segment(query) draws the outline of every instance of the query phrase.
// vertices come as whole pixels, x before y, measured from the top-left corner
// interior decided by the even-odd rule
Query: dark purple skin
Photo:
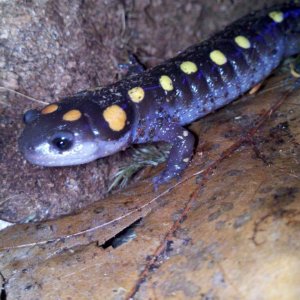
[[[115,153],[133,144],[163,141],[171,144],[172,146],[165,170],[152,180],[156,186],[182,174],[192,156],[195,142],[194,136],[183,127],[231,102],[267,77],[283,58],[298,53],[300,49],[300,6],[296,4],[284,4],[249,14],[229,26],[211,38],[197,45],[192,46],[177,56],[150,70],[136,74],[109,86],[98,90],[81,92],[56,103],[59,107],[57,111],[50,114],[44,115],[37,111],[29,111],[24,115],[25,129],[19,141],[20,150],[27,160],[35,164],[50,166],[61,166],[85,163]],[[120,131],[112,130],[102,114],[105,109],[115,103],[125,111],[127,118],[126,126]],[[144,99],[138,103],[132,102],[127,92],[134,87],[141,87],[144,91]],[[77,122],[67,122],[62,119],[62,115],[72,109],[81,110],[82,116]],[[220,66],[211,60],[209,54],[218,48],[227,58],[227,62]],[[198,71],[192,74],[185,74],[180,68],[180,64],[185,61],[191,61],[196,64]],[[171,78],[174,89],[170,91],[163,90],[158,80],[163,74]],[[250,42],[251,47],[246,50],[235,43],[234,37],[244,35]],[[281,12],[284,19],[280,22],[274,21],[268,14],[274,11]],[[57,143],[61,139],[63,143]]]

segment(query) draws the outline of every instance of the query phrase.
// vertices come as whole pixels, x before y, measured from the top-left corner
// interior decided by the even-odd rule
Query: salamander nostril
[[[23,118],[23,122],[26,124],[28,124],[32,123],[35,119],[36,120],[39,114],[40,113],[36,110],[28,110],[28,111],[24,113]]]

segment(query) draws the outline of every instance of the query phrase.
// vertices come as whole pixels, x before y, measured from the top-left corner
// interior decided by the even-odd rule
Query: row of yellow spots
[[[133,102],[138,103],[143,100],[145,96],[145,90],[141,87],[134,87],[128,91],[128,95]],[[182,72],[188,75],[198,72],[198,67],[194,62],[190,61],[185,61],[180,64],[180,68]],[[215,63],[219,65],[224,65],[227,61],[226,56],[219,50],[214,50],[209,55],[211,60]],[[159,79],[160,86],[167,92],[172,91],[174,88],[172,80],[168,75],[162,75]],[[242,36],[237,36],[234,40],[237,45],[242,48],[247,49],[251,47],[250,41],[246,37]]]
[[[110,128],[114,131],[120,131],[125,127],[127,118],[126,113],[120,106],[116,105],[112,105],[108,107],[103,111],[103,117],[108,124]],[[73,122],[78,120],[81,118],[82,114],[79,110],[75,109],[72,109],[65,113],[62,118],[64,121]],[[51,104],[47,106],[40,112],[45,115],[48,114],[55,112],[58,108],[58,105],[56,104]]]
[[[106,108],[103,112],[103,117],[108,124],[111,130],[116,131],[121,131],[126,126],[127,116],[125,111],[118,105],[114,104]],[[128,95],[133,102],[138,103],[142,101],[145,96],[145,90],[141,87],[134,87],[128,91]],[[225,55],[219,50],[213,50],[209,55],[210,59],[216,64],[221,66],[227,63],[227,59]],[[190,61],[185,61],[180,64],[180,68],[182,72],[188,75],[198,72],[198,67],[194,62]],[[72,109],[64,114],[62,120],[71,122],[76,121],[80,119],[82,115],[80,111],[76,109]],[[160,86],[166,91],[172,91],[174,88],[172,80],[168,75],[162,75],[159,79]],[[241,48],[245,49],[249,49],[251,47],[251,43],[245,36],[239,35],[234,38],[235,43]],[[282,12],[278,11],[274,11],[269,13],[269,17],[274,21],[278,23],[282,22],[284,20],[284,16]],[[49,114],[55,112],[58,108],[58,104],[51,104],[44,108],[41,112],[43,114]]]
[[[134,87],[128,91],[128,95],[133,102],[138,103],[144,99],[145,93],[144,89],[141,87]],[[221,66],[227,63],[227,59],[225,55],[219,50],[213,50],[209,55],[210,59],[216,64]],[[188,75],[198,72],[198,67],[194,62],[190,61],[185,61],[180,64],[180,68],[182,72]],[[162,75],[159,79],[159,83],[163,90],[167,91],[172,91],[174,88],[172,80],[168,75]],[[240,35],[234,38],[235,43],[241,48],[246,49],[250,49],[251,45],[250,41],[244,36]],[[269,13],[269,17],[274,21],[278,23],[282,22],[284,20],[284,16],[282,12],[278,11],[273,11]]]

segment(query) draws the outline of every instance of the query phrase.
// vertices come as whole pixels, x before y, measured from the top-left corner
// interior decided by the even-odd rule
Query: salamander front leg
[[[153,178],[153,182],[156,189],[159,185],[169,181],[170,180],[175,177],[179,177],[179,176],[187,166],[192,156],[195,142],[195,139],[192,133],[180,126],[175,124],[168,124],[168,126],[163,128],[159,132],[156,137],[158,141],[164,141],[169,143],[172,145],[165,170],[157,176]]]

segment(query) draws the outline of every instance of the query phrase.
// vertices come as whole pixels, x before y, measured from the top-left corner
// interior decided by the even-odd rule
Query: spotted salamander
[[[206,41],[190,47],[175,57],[149,70],[140,72],[101,89],[84,91],[47,106],[40,111],[36,110],[27,111],[24,115],[25,128],[19,140],[20,150],[28,161],[34,164],[45,166],[61,166],[82,164],[114,153],[134,144],[162,141],[172,144],[165,170],[153,179],[155,185],[166,182],[182,173],[192,157],[195,141],[193,134],[185,128],[186,125],[231,102],[270,74],[273,69],[277,67],[283,58],[300,52],[300,6],[294,2],[251,13],[235,22]]]

